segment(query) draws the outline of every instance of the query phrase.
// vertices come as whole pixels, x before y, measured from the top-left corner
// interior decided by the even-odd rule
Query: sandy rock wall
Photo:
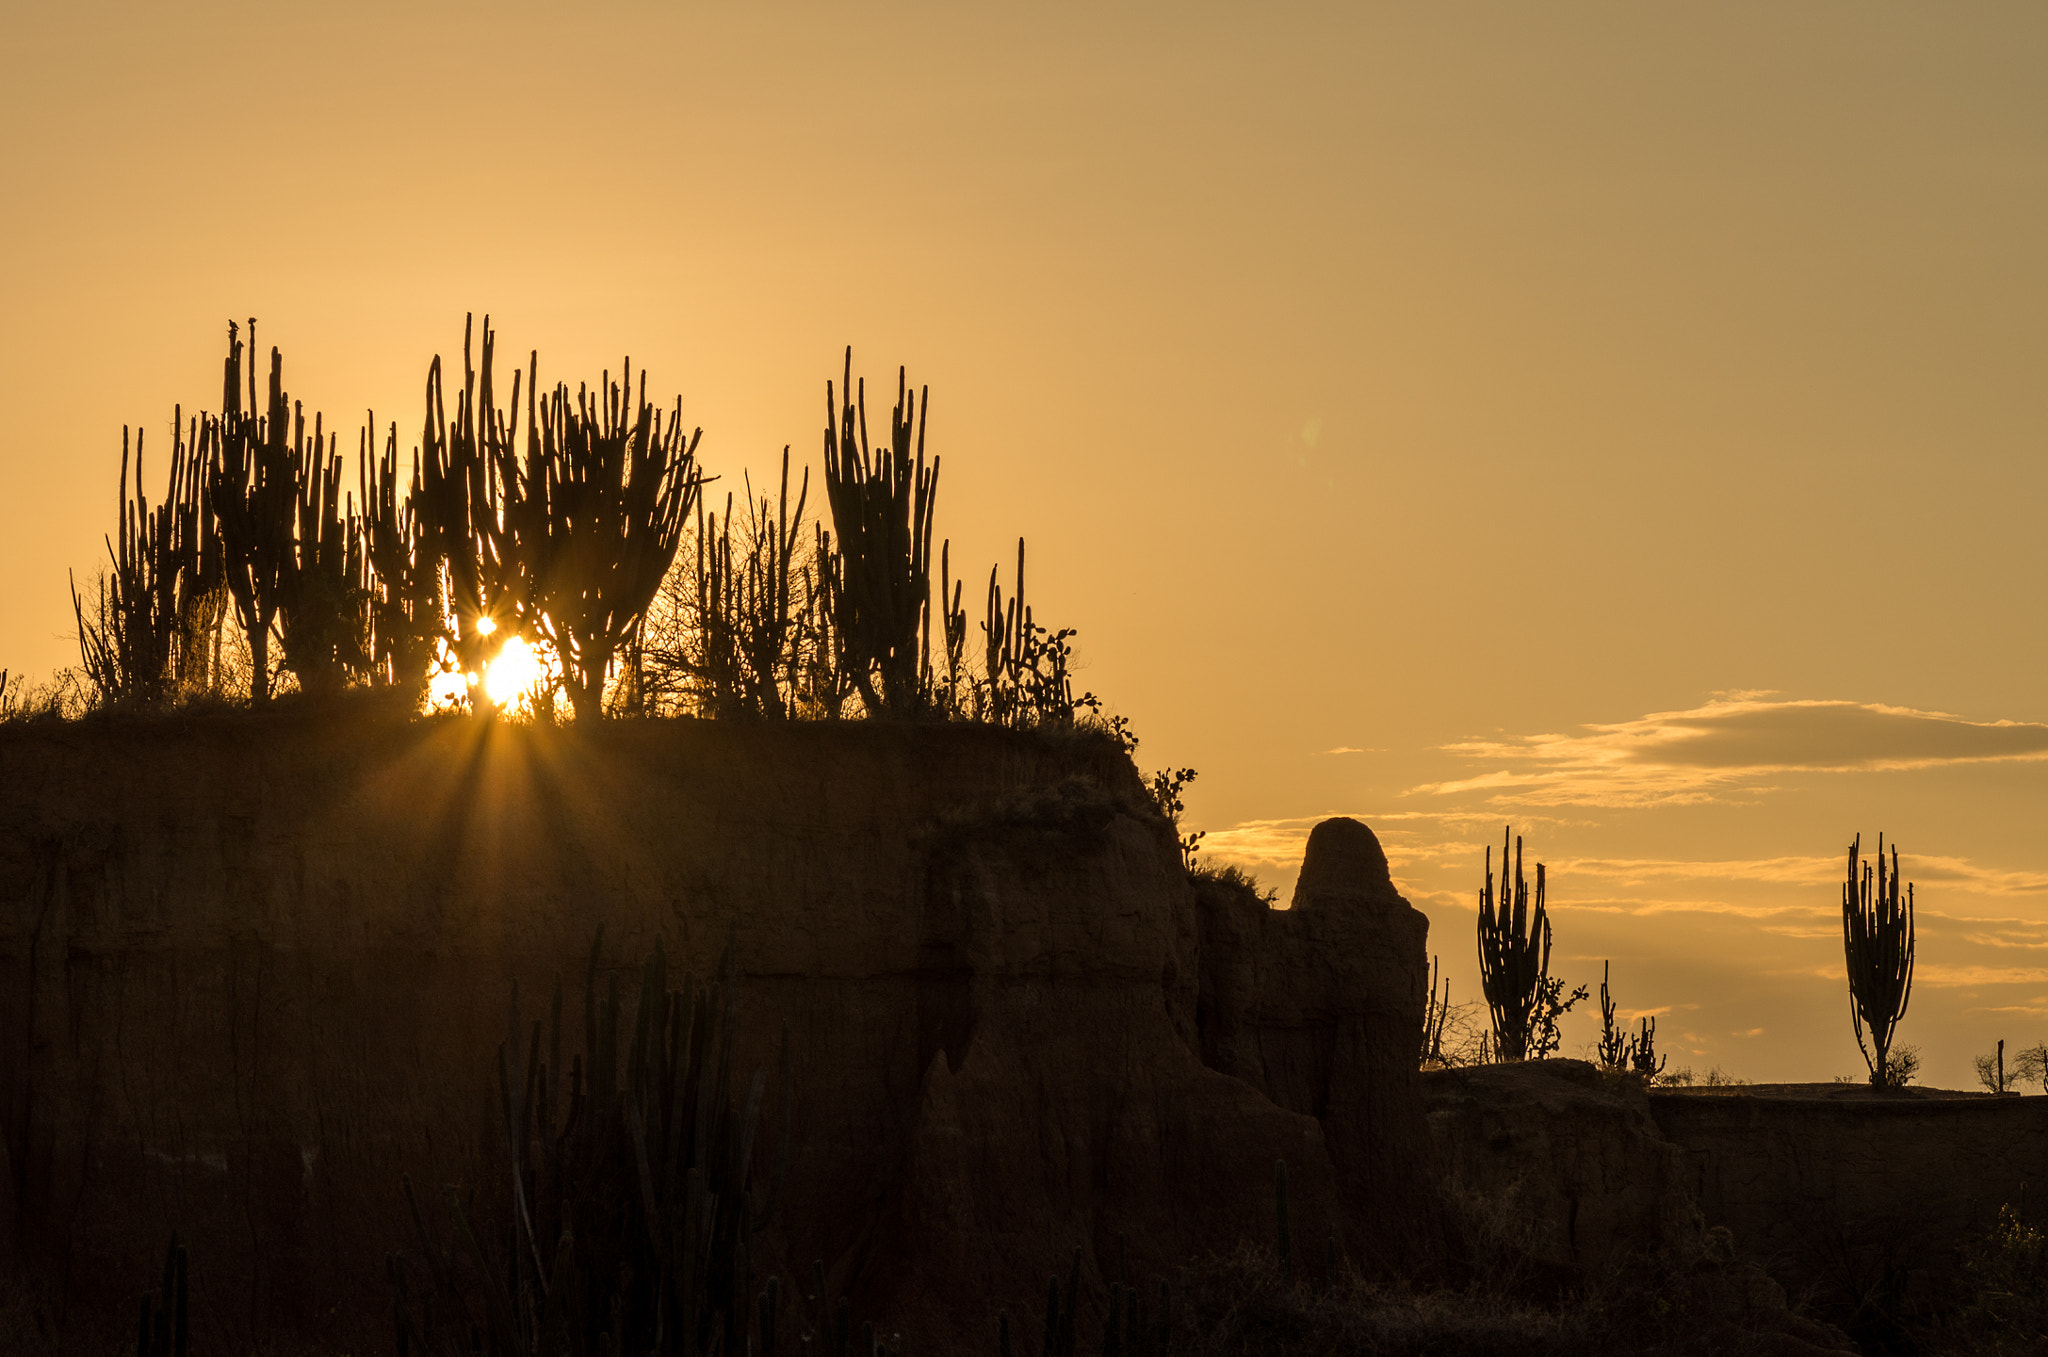
[[[1984,1236],[2005,1204],[2025,1209],[2037,1229],[2048,1206],[2048,1098],[1940,1094],[1934,1090],[1909,1090],[1906,1097],[1877,1097],[1861,1086],[1807,1085],[1746,1090],[1657,1092],[1650,1099],[1660,1131],[1684,1153],[1687,1188],[1710,1224],[1727,1227],[1746,1251],[1765,1262],[1796,1290],[1811,1287],[1845,1305],[1869,1297],[1888,1304],[1925,1302],[1952,1286],[1964,1251]]]
[[[1585,1061],[1549,1061],[1430,1071],[1422,1077],[1427,1118],[1446,1192],[1458,1203],[1457,1216],[1468,1254],[1518,1245],[1534,1260],[1565,1274],[1598,1279],[1645,1256],[1685,1257],[1699,1250],[1704,1225],[1688,1191],[1686,1154],[1662,1135],[1640,1082],[1605,1074]]]
[[[1204,994],[1213,959],[1238,943],[1194,897],[1168,828],[1147,810],[1133,769],[1112,745],[961,727],[624,725],[588,732],[281,715],[0,729],[0,1209],[9,1256],[80,1308],[131,1303],[174,1227],[191,1243],[197,1315],[231,1347],[270,1332],[381,1333],[383,1252],[411,1241],[397,1178],[477,1185],[495,1159],[493,1059],[516,980],[529,1023],[564,982],[568,1041],[579,1042],[585,956],[603,923],[602,975],[630,982],[657,937],[680,969],[709,972],[729,938],[743,986],[740,1066],[768,1063],[783,1020],[795,1035],[796,1145],[781,1220],[761,1242],[760,1269],[791,1276],[821,1257],[861,1312],[934,1346],[981,1344],[995,1305],[1030,1314],[1076,1244],[1097,1297],[1121,1236],[1141,1277],[1271,1227],[1272,1161],[1289,1160],[1297,1229],[1369,1257],[1401,1254],[1414,1220],[1375,1209],[1423,1158],[1411,1056],[1421,1005],[1421,919],[1394,894],[1368,830],[1340,830],[1305,872],[1289,941],[1261,949],[1257,974]],[[1255,1072],[1204,1064],[1203,1012],[1262,1032],[1277,1056]],[[1410,1032],[1396,1061],[1377,1056],[1381,1030]]]

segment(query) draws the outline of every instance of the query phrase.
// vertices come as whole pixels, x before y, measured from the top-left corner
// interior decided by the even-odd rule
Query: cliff
[[[818,1257],[861,1315],[932,1350],[985,1345],[996,1307],[1028,1315],[1079,1244],[1090,1305],[1099,1307],[1123,1237],[1138,1278],[1272,1229],[1272,1163],[1288,1160],[1298,1236],[1332,1235],[1360,1263],[1428,1256],[1435,1246],[1413,1046],[1422,1007],[1424,920],[1396,895],[1370,831],[1346,821],[1318,830],[1290,912],[1189,878],[1126,757],[1109,742],[959,726],[625,723],[588,730],[384,720],[368,712],[83,722],[0,729],[0,1088],[8,1265],[78,1313],[129,1313],[173,1228],[191,1245],[195,1316],[227,1350],[276,1334],[383,1335],[383,1256],[414,1238],[397,1182],[476,1184],[496,1161],[495,1058],[515,981],[529,1022],[563,982],[567,1030],[580,1039],[584,958],[603,924],[602,979],[630,979],[656,938],[702,976],[730,940],[742,986],[740,1068],[770,1063],[782,1022],[794,1036],[794,1146],[784,1203],[757,1251],[757,1273],[805,1277]]]

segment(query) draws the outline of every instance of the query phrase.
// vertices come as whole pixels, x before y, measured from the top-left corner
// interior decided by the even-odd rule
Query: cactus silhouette
[[[231,322],[223,386],[223,411],[209,441],[204,493],[211,512],[212,541],[206,545],[206,559],[217,563],[249,644],[252,662],[251,699],[261,704],[270,694],[270,638],[279,635],[286,664],[306,692],[331,693],[370,671],[368,565],[361,522],[341,488],[341,459],[318,411],[308,436],[303,405],[290,399],[283,386],[281,351],[273,346],[263,414],[257,415],[254,361],[247,368],[247,405],[243,401],[243,347]]]
[[[324,433],[322,416],[316,411],[312,435],[307,436],[303,409],[295,402],[291,412],[291,481],[294,510],[289,552],[279,579],[279,620],[286,663],[307,693],[333,694],[369,672],[370,617],[365,538],[352,499],[342,497],[342,466],[333,435]],[[279,402],[277,361],[273,350],[273,401]],[[281,420],[281,410],[274,409],[271,418]]]
[[[1521,839],[1514,838],[1514,878],[1511,886],[1507,877],[1507,841],[1504,835],[1500,888],[1497,898],[1489,846],[1477,925],[1482,988],[1490,1010],[1500,1060],[1515,1061],[1527,1058],[1548,976],[1552,931],[1544,908],[1545,868],[1538,862],[1533,900],[1523,871]]]
[[[97,580],[90,606],[73,583],[71,591],[84,675],[97,703],[151,708],[164,704],[205,650],[190,643],[191,629],[212,582],[203,574],[205,516],[196,439],[186,442],[181,409],[174,414],[174,448],[165,502],[151,509],[144,488],[143,430],[131,430],[124,425],[117,528],[106,540],[111,568]]]
[[[930,548],[940,466],[935,455],[927,466],[924,448],[929,389],[910,394],[905,371],[899,368],[899,388],[887,447],[870,447],[866,423],[864,381],[854,384],[849,346],[840,388],[828,381],[824,455],[827,493],[841,564],[832,595],[832,614],[846,674],[870,715],[916,715],[927,708],[930,697]]]
[[[1874,1087],[1887,1088],[1896,1083],[1890,1052],[1897,1025],[1904,1018],[1910,999],[1915,949],[1913,885],[1905,884],[1903,898],[1895,844],[1888,871],[1882,834],[1874,864],[1860,859],[1860,833],[1849,846],[1847,876],[1842,892],[1843,934],[1852,1023]]]
[[[388,1264],[402,1350],[467,1352],[470,1335],[437,1322],[437,1316],[462,1313],[470,1294],[447,1259],[464,1254],[481,1298],[491,1353],[600,1350],[686,1354],[743,1350],[756,1332],[772,1347],[781,1284],[773,1277],[757,1293],[749,1261],[753,1238],[776,1210],[787,1160],[792,1098],[788,1028],[782,1034],[773,1156],[756,1154],[756,1132],[765,1110],[767,1072],[757,1069],[740,1098],[732,1069],[738,998],[730,945],[713,981],[671,987],[667,956],[659,944],[645,961],[628,1028],[615,976],[598,992],[602,933],[592,946],[586,974],[584,1051],[573,1058],[566,1109],[560,1094],[560,984],[547,1021],[522,1030],[515,986],[497,1062],[501,1124],[509,1154],[506,1199],[513,1249],[492,1266],[459,1198],[447,1200],[454,1249],[440,1248],[415,1214],[430,1286],[415,1299],[405,1258]]]
[[[403,690],[417,698],[424,689],[442,627],[441,557],[437,554],[423,508],[419,453],[415,450],[409,480],[400,478],[397,425],[390,425],[385,450],[377,456],[372,445],[375,417],[372,413],[362,433],[359,454],[359,484],[365,549],[370,570],[368,658],[373,682]]]
[[[1444,1063],[1443,1038],[1450,1011],[1449,978],[1442,978],[1439,989],[1439,958],[1432,954],[1430,979],[1426,1000],[1420,1061]]]
[[[675,555],[702,482],[694,459],[702,430],[683,431],[680,400],[665,417],[648,400],[645,372],[636,391],[629,358],[617,383],[604,373],[596,391],[559,384],[543,398],[538,392],[538,352],[530,354],[526,374],[526,439],[519,448],[521,374],[515,369],[509,407],[497,408],[494,384],[495,331],[484,317],[479,364],[473,360],[473,318],[465,325],[463,384],[453,421],[447,415],[439,357],[430,365],[419,501],[433,550],[446,564],[456,663],[474,673],[511,634],[541,637],[553,646],[578,721],[601,718],[605,683],[620,652],[631,641]]]
[[[682,624],[653,646],[649,656],[658,670],[676,672],[702,715],[791,719],[803,711],[836,716],[843,697],[832,682],[830,619],[821,607],[821,554],[830,553],[827,535],[804,532],[810,473],[806,468],[791,500],[789,451],[784,449],[777,498],[755,497],[748,481],[744,509],[736,512],[734,496],[728,495],[723,516],[699,506],[685,583],[666,586],[672,604],[683,604]]]
[[[165,1258],[161,1288],[156,1295],[154,1309],[149,1294],[141,1299],[137,1357],[187,1357],[189,1343],[188,1284],[188,1254],[173,1232]]]

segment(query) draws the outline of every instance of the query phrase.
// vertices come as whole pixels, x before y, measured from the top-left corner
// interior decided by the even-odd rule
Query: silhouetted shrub
[[[735,513],[735,496],[728,495],[723,516],[698,507],[696,526],[649,614],[642,640],[640,678],[649,711],[674,708],[714,717],[749,716],[772,720],[839,716],[848,693],[836,658],[829,599],[834,561],[829,532],[806,518],[809,474],[805,469],[791,502],[789,455],[785,448],[776,500],[755,496],[747,481],[743,509]]]

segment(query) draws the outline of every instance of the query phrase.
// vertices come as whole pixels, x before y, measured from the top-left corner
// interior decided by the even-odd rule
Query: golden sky
[[[427,360],[459,349],[464,312],[491,312],[506,347],[575,382],[629,354],[705,428],[702,457],[726,477],[819,446],[823,382],[851,342],[861,371],[929,383],[953,559],[992,563],[1027,535],[1040,618],[1080,628],[1086,682],[1138,725],[1141,763],[1196,766],[1189,820],[1285,892],[1306,826],[1348,812],[1378,828],[1462,999],[1475,994],[1471,914],[1482,850],[1511,818],[1551,869],[1559,973],[1593,983],[1609,957],[1623,1010],[1655,1011],[1677,1062],[1770,1079],[1860,1072],[1840,980],[1837,861],[1853,833],[1896,835],[1922,901],[1919,984],[1900,1040],[1921,1045],[1930,1082],[1967,1086],[1971,1054],[2048,1039],[2048,641],[2041,622],[2048,382],[2048,10],[2024,4],[1380,5],[124,5],[14,1],[0,15],[0,459],[0,665],[42,673],[74,659],[64,572],[99,560],[125,422],[167,451],[171,407],[215,404],[225,320],[253,315],[286,356],[287,386],[351,434],[366,406],[414,436]]]

